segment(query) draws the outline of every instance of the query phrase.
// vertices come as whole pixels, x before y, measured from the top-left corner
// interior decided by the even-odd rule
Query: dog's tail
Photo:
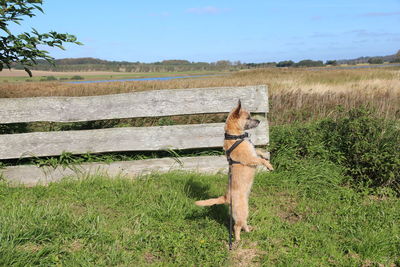
[[[213,198],[205,200],[196,201],[195,204],[198,206],[210,206],[218,204],[222,204],[227,203],[227,199],[226,196],[221,196],[217,198]]]

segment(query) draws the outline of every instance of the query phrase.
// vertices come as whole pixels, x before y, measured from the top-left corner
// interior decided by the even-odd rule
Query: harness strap
[[[241,140],[237,140],[226,152],[225,151],[229,165],[236,164],[241,164],[240,162],[232,160],[231,156],[230,155],[233,150],[245,140],[243,139],[239,139]]]
[[[230,162],[229,169],[228,177],[229,189],[229,200],[230,198],[229,205],[229,250],[232,250],[232,239],[233,233],[232,235],[233,227],[233,222],[232,209],[233,211],[232,204],[232,174],[231,170],[232,166]]]
[[[249,135],[246,131],[244,134],[240,135],[231,135],[227,133],[225,133],[225,140],[232,140],[243,139],[249,137]]]

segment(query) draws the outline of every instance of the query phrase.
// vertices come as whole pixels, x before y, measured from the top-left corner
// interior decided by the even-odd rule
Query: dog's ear
[[[238,105],[234,111],[233,110],[232,116],[236,118],[239,118],[240,116],[241,105],[241,101],[239,98],[238,103]]]

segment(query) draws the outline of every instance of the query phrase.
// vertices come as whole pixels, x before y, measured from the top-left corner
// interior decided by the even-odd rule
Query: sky
[[[32,27],[43,33],[53,30],[63,33],[75,34],[84,46],[66,45],[67,50],[49,49],[50,55],[57,58],[93,57],[107,60],[139,62],[153,62],[171,59],[182,59],[198,62],[214,62],[220,60],[239,61],[249,63],[267,62],[287,60],[299,61],[305,59],[321,60],[346,59],[368,56],[382,56],[396,53],[400,48],[400,0],[219,0],[186,0],[170,1],[154,0],[150,1],[122,0],[44,0],[43,7],[45,14],[38,12],[36,17],[23,19],[22,26],[12,25],[11,30],[15,32],[28,30]]]

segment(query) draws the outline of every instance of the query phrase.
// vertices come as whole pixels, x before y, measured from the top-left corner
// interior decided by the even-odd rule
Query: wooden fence
[[[268,123],[266,117],[268,110],[267,86],[247,86],[245,87],[230,87],[162,90],[110,95],[83,97],[46,97],[7,99],[0,99],[0,124],[36,122],[77,122],[112,119],[219,113],[231,112],[240,98],[244,107],[261,120],[259,127],[250,131],[252,140],[255,145],[262,146],[268,144]],[[38,132],[0,135],[0,159],[11,159],[32,157],[57,156],[64,152],[75,154],[132,151],[153,151],[181,149],[221,148],[223,143],[224,123],[140,127],[126,127],[90,130],[43,132]],[[65,176],[77,176],[103,172],[109,175],[125,175],[132,176],[157,171],[167,171],[173,169],[190,170],[204,172],[215,172],[227,170],[227,163],[224,156],[205,156],[199,157],[166,158],[108,163],[88,163],[67,168],[57,167],[16,166],[0,169],[0,175],[8,181],[29,185],[42,184],[58,180]]]

